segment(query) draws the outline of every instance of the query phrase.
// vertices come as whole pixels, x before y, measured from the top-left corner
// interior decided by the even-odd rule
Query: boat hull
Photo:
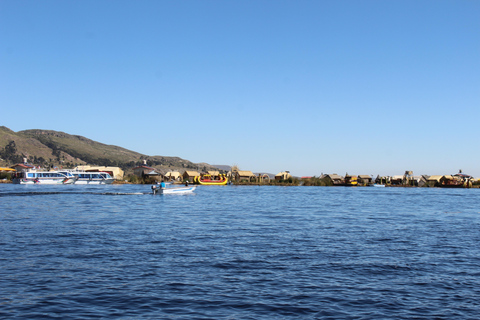
[[[73,184],[75,183],[75,179],[67,179],[69,178],[61,179],[55,179],[41,178],[33,179],[21,178],[17,178],[12,180],[13,184],[17,184],[46,185],[56,185]]]
[[[201,185],[226,185],[228,181],[226,178],[224,181],[203,181],[199,180],[198,183]]]
[[[153,193],[156,194],[182,194],[193,193],[193,192],[196,188],[196,186],[177,187],[171,188],[157,188],[154,186],[152,186]]]
[[[111,179],[91,179],[93,180],[85,179],[77,179],[75,182],[75,184],[82,185],[95,185],[112,184],[114,180],[113,178]]]
[[[194,182],[201,185],[225,185],[228,183],[228,179],[225,175],[221,175],[222,177],[222,179],[220,180],[202,179],[202,177],[195,177]]]

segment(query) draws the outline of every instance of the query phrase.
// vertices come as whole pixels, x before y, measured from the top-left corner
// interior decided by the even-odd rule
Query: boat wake
[[[109,195],[113,196],[124,195],[141,195],[152,194],[149,192],[135,192],[131,193],[113,192],[92,192],[84,191],[86,192],[71,191],[73,192],[65,191],[55,191],[53,192],[16,192],[0,193],[0,197],[13,196],[30,196],[53,195],[57,194],[74,195],[82,195],[86,194],[97,195]]]

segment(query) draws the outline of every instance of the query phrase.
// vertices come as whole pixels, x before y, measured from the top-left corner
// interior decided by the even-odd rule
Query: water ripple
[[[54,187],[41,189],[21,186],[2,185],[0,208],[0,318],[17,319],[54,318],[232,319],[478,319],[480,291],[480,219],[478,213],[478,190],[356,188],[198,187],[193,197],[149,197],[149,186]]]

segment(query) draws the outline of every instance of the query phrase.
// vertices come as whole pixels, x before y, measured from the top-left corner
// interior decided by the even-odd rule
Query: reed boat
[[[220,174],[218,180],[212,178],[212,176],[207,174],[208,175],[199,176],[201,177],[197,176],[194,179],[194,183],[202,185],[225,185],[228,183],[228,179],[225,174]]]
[[[351,176],[347,174],[345,177],[344,182],[344,186],[357,186],[358,184],[357,176]]]

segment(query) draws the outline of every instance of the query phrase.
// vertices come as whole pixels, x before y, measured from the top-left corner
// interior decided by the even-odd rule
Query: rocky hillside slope
[[[37,129],[15,132],[4,126],[0,126],[0,165],[10,165],[21,161],[25,158],[34,165],[72,167],[85,164],[107,166],[118,166],[126,170],[142,164],[145,159],[148,165],[162,171],[177,170],[217,170],[214,166],[204,163],[193,163],[187,160],[176,157],[152,156],[146,155],[117,146],[100,143],[84,137],[51,130],[41,130]]]

